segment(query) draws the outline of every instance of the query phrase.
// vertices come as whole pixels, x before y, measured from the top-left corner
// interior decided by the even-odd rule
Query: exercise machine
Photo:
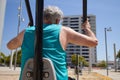
[[[24,67],[22,75],[22,80],[56,80],[56,76],[55,71],[53,64],[51,60],[46,58],[42,58],[42,41],[43,29],[42,30],[43,22],[43,6],[44,0],[36,0],[36,15],[35,28],[36,32],[35,33],[36,37],[35,35],[35,57],[32,59],[28,59]],[[33,23],[33,19],[31,10],[29,0],[25,0],[27,10],[29,19],[29,25],[31,26],[35,25]],[[40,42],[41,44],[39,44]]]

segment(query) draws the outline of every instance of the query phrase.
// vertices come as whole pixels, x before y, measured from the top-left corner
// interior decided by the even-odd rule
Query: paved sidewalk
[[[9,69],[9,67],[0,67],[0,80],[19,80],[20,68],[18,67],[17,66],[16,70],[12,69]],[[79,78],[81,78],[78,80],[103,80],[103,79],[100,79],[100,77],[96,77],[96,75],[95,77],[96,73],[94,75],[94,72],[96,72],[98,73],[106,76],[106,70],[100,69],[99,70],[95,69],[93,70],[92,70],[91,74],[88,74],[88,71],[83,70],[83,75],[81,76],[80,74]],[[120,72],[114,72],[114,70],[110,70],[112,71],[109,71],[109,76],[108,77],[112,78],[114,80],[120,80]],[[75,78],[76,78],[76,74],[75,76],[74,71],[73,69],[69,69],[68,71],[70,76],[71,76]],[[104,79],[104,80],[105,80],[107,79]]]
[[[20,68],[17,67],[16,70],[12,69],[11,69],[8,67],[0,67],[0,80],[19,80]]]
[[[116,72],[113,70],[109,70],[108,73],[109,73],[108,76],[109,77],[113,79],[114,80],[120,80],[120,72]],[[107,76],[107,73],[105,69],[101,69],[97,70],[93,70],[93,72],[96,72],[103,75]]]
[[[82,75],[79,75],[79,80],[113,80],[111,78],[100,74],[94,71],[93,73],[93,69],[90,73],[90,71],[87,70],[89,69],[85,69],[83,70],[82,71]],[[77,80],[77,76],[74,71],[74,69],[68,69],[68,75],[71,77],[76,79]]]

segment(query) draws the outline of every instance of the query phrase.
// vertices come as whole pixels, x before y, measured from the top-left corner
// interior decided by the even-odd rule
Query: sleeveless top
[[[57,80],[68,80],[68,74],[66,66],[66,54],[62,47],[59,39],[61,27],[61,25],[55,24],[44,24],[43,27],[43,54],[42,52],[43,57],[48,58],[51,60],[52,60],[56,73]],[[34,56],[34,47],[35,31],[35,27],[33,26],[34,27],[27,28],[25,32],[22,45],[21,50],[22,48],[22,56],[21,63],[22,61],[21,66],[21,71],[20,80],[21,80],[22,71],[26,62],[29,58],[33,58]]]

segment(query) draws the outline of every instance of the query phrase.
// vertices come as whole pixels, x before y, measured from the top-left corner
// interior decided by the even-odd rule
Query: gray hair
[[[53,23],[55,23],[57,18],[58,20],[59,18],[59,20],[63,18],[63,13],[58,7],[54,6],[49,6],[45,8],[44,11],[44,19],[45,19],[52,22]]]

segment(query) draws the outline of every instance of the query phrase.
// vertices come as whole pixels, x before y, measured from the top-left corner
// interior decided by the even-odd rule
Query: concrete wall
[[[0,48],[1,50],[2,37],[3,30],[4,24],[4,17],[6,5],[6,0],[0,0]]]

